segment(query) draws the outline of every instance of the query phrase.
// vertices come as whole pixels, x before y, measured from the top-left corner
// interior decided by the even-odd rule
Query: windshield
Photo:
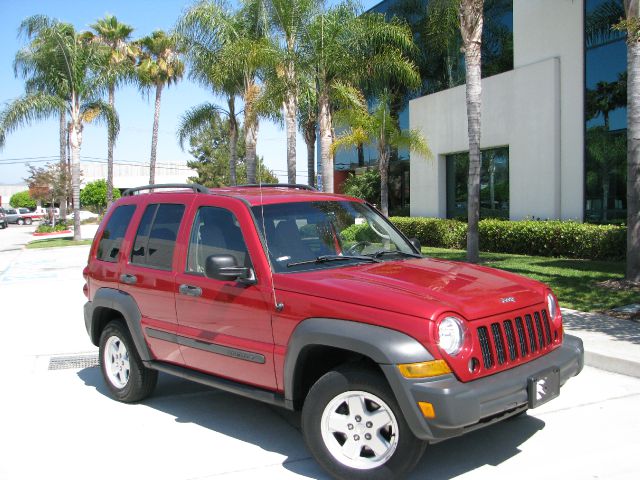
[[[390,224],[386,219],[365,204],[348,201],[322,201],[279,204],[252,207],[259,228],[265,238],[269,256],[275,272],[292,272],[305,270],[334,268],[369,261],[382,261],[414,256],[418,256],[410,245]]]

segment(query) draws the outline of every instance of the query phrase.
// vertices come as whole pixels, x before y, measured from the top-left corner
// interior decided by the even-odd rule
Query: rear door
[[[186,211],[193,198],[188,194],[182,195],[173,194],[157,197],[141,206],[143,210],[128,252],[128,259],[124,264],[120,274],[120,289],[133,296],[140,310],[142,318],[142,328],[151,351],[156,359],[182,365],[183,361],[178,344],[173,340],[178,329],[175,306],[175,274],[174,264],[177,248],[177,241]],[[171,198],[166,201],[157,201],[158,198]]]
[[[223,197],[197,199],[193,204],[186,249],[179,265],[175,284],[177,313],[179,322],[179,340],[185,362],[189,367],[209,373],[265,388],[276,389],[273,359],[273,337],[271,328],[272,296],[268,266],[249,211],[239,200]],[[239,265],[254,269],[257,283],[248,285],[238,281],[223,281],[207,278],[204,274],[204,263],[207,257],[216,254],[232,254]]]

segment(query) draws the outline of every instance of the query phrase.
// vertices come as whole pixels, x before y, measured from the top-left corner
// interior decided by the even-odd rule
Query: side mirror
[[[409,240],[410,242],[417,251],[419,253],[421,253],[421,246],[420,241],[416,238],[410,238]]]
[[[227,254],[213,255],[206,258],[205,265],[205,273],[206,277],[223,281],[228,281],[237,280],[247,284],[251,284],[255,283],[255,277],[251,268],[238,266],[234,256]]]

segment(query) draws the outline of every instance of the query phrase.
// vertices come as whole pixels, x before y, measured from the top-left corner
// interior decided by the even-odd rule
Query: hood
[[[537,281],[499,270],[465,263],[432,259],[409,259],[335,268],[326,268],[310,271],[274,275],[275,288],[305,295],[319,297],[427,318],[435,319],[442,313],[452,311],[461,314],[468,320],[474,320],[519,309],[544,302],[545,286]]]

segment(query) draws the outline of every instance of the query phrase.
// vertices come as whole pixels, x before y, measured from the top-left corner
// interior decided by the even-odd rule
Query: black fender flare
[[[117,289],[104,287],[99,289],[94,296],[93,301],[85,303],[85,323],[89,336],[94,344],[98,345],[100,333],[96,327],[96,310],[101,307],[107,308],[119,312],[123,317],[130,332],[138,353],[143,361],[151,361],[153,358],[149,350],[143,334],[141,323],[141,313],[133,297],[125,292]]]
[[[321,346],[333,347],[360,354],[381,365],[388,365],[429,361],[435,359],[418,340],[402,332],[379,326],[352,321],[327,318],[310,318],[305,320],[298,325],[289,339],[284,368],[284,381],[285,401],[292,404],[296,394],[296,370],[298,366],[298,359],[306,347]]]

